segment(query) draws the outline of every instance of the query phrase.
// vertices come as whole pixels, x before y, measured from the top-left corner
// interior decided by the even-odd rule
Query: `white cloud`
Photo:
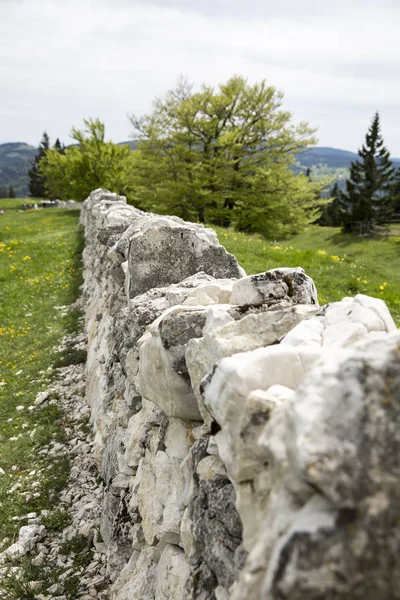
[[[289,1],[249,0],[245,3],[233,0],[71,0],[67,3],[51,0],[0,0],[2,15],[0,23],[0,76],[2,91],[0,98],[0,135],[2,139],[23,140],[38,144],[43,130],[47,129],[52,139],[59,137],[65,141],[72,126],[80,127],[84,116],[98,117],[105,121],[108,135],[116,141],[126,139],[131,131],[126,113],[142,113],[150,109],[152,99],[172,87],[181,72],[198,85],[203,81],[216,85],[236,73],[246,76],[251,81],[266,79],[285,93],[285,105],[294,113],[296,120],[305,119],[319,128],[320,143],[354,150],[361,144],[373,113],[380,109],[385,141],[392,154],[400,156],[400,130],[396,113],[400,100],[400,50],[397,34],[400,12],[397,1],[355,0],[351,3],[337,0],[329,6],[315,0]]]

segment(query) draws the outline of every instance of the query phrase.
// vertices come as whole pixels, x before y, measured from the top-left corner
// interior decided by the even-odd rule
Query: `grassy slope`
[[[66,317],[55,307],[69,304],[76,299],[80,282],[81,236],[77,228],[78,212],[52,209],[20,212],[21,200],[0,200],[0,208],[5,209],[5,214],[0,216],[0,382],[4,383],[0,388],[0,466],[6,474],[0,476],[0,550],[4,536],[11,537],[21,524],[12,520],[13,516],[50,507],[56,493],[64,484],[68,469],[64,459],[50,463],[36,454],[40,446],[63,435],[62,416],[53,405],[41,411],[28,411],[38,392],[46,388],[52,377],[52,365],[59,355],[55,349],[64,334],[76,327],[77,315],[70,312]]]
[[[318,291],[320,304],[339,300],[345,296],[361,293],[381,298],[385,300],[397,325],[400,326],[400,227],[395,231],[397,235],[384,239],[368,239],[350,235],[342,235],[339,229],[310,226],[304,233],[286,241],[273,243],[256,236],[251,236],[221,228],[216,228],[220,242],[235,255],[248,274],[252,274],[281,266],[292,267],[301,266],[314,280]]]

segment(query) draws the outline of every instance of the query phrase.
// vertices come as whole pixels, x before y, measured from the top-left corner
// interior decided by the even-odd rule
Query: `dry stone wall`
[[[144,213],[126,204],[125,198],[98,189],[84,202],[81,216],[86,242],[84,253],[86,322],[88,336],[87,393],[95,435],[94,455],[106,488],[100,531],[107,550],[108,571],[113,581],[111,600],[244,600],[389,599],[399,597],[400,489],[400,335],[383,301],[361,295],[319,308],[314,283],[301,269],[280,268],[248,278],[233,256],[220,245],[213,230],[175,218]]]

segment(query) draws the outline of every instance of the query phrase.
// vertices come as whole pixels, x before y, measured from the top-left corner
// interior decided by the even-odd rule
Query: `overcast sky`
[[[106,124],[106,137],[116,142],[128,139],[132,131],[126,114],[149,112],[153,98],[174,86],[181,73],[197,86],[204,82],[215,85],[235,74],[243,75],[251,82],[266,80],[284,93],[284,107],[292,112],[296,121],[305,120],[318,129],[319,144],[354,151],[361,145],[374,112],[379,109],[385,143],[392,155],[400,158],[400,0],[191,0],[0,0],[0,142],[21,141],[37,146],[45,129],[54,143],[56,137],[69,144],[71,126],[81,127],[83,118],[100,118]]]

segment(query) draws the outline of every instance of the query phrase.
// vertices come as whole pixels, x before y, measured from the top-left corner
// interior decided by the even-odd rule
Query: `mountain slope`
[[[297,163],[306,168],[311,168],[323,164],[330,168],[341,168],[348,169],[351,163],[359,158],[358,155],[352,152],[328,147],[317,147],[297,155]],[[392,158],[393,165],[397,168],[400,167],[400,159]]]
[[[7,187],[12,186],[15,192],[18,197],[25,197],[29,194],[28,181],[28,171],[32,164],[33,159],[37,152],[37,149],[27,144],[18,142],[12,143],[0,144],[0,187]]]

